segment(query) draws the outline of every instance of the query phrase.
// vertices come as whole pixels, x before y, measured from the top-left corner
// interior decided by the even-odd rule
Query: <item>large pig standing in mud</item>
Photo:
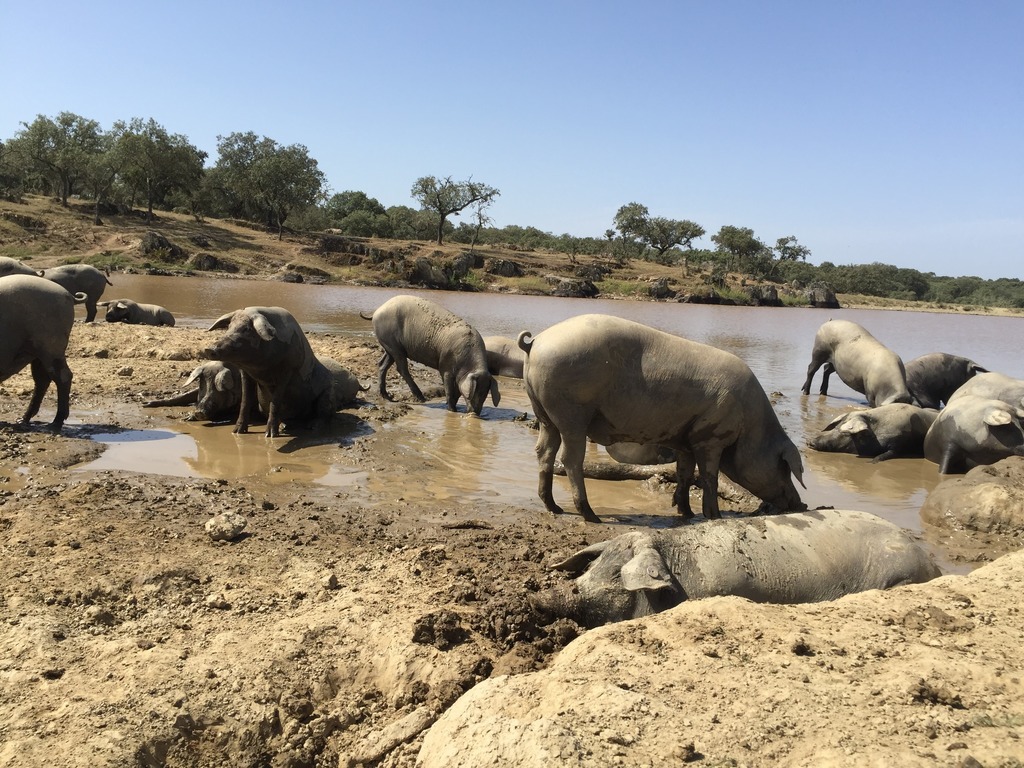
[[[254,395],[267,417],[266,437],[279,436],[281,422],[317,420],[325,420],[364,390],[354,375],[334,360],[317,358],[299,324],[287,310],[279,307],[248,307],[223,315],[208,330],[226,329],[220,339],[200,353],[201,357],[235,365],[242,373],[242,393],[235,433],[247,433]]]
[[[525,387],[540,425],[536,449],[539,465],[539,495],[550,513],[562,513],[552,496],[554,465],[559,448],[576,507],[586,521],[599,522],[587,498],[582,470],[588,437],[600,445],[624,442],[659,445],[675,451],[677,468],[676,507],[684,517],[692,517],[688,493],[697,467],[703,492],[702,512],[706,518],[718,518],[718,479],[719,471],[779,511],[805,509],[792,478],[802,479],[803,464],[798,450],[784,431],[768,397],[747,364],[730,353],[613,316],[592,314],[574,317],[550,327],[531,340],[524,331],[518,340],[527,357],[524,372]]]
[[[991,464],[1013,455],[1024,456],[1024,406],[1010,404],[1002,400],[958,393],[939,414],[928,431],[924,443],[924,455],[930,461],[937,463],[941,474],[956,474],[966,472],[974,466]]]
[[[75,317],[75,305],[86,300],[85,294],[73,295],[55,283],[36,276],[13,274],[0,278],[0,381],[6,380],[30,365],[34,386],[30,402],[19,423],[25,427],[38,412],[44,396],[52,381],[57,388],[57,410],[49,428],[55,432],[61,429],[70,411],[70,392],[73,375],[66,361],[66,351]]]
[[[555,565],[556,569],[582,574],[571,583],[540,594],[532,600],[536,608],[591,626],[657,613],[687,600],[726,595],[740,596],[756,602],[800,603],[830,600],[851,593],[926,581],[941,574],[932,561],[904,530],[881,518],[859,511],[818,510],[770,516],[710,521],[674,529],[631,532],[590,546]]]
[[[401,295],[392,298],[376,309],[371,316],[360,314],[365,319],[372,320],[374,333],[383,351],[378,367],[378,391],[383,398],[392,400],[386,388],[386,376],[393,363],[415,398],[422,402],[426,399],[409,372],[408,360],[414,361],[438,370],[442,377],[448,410],[455,411],[460,396],[465,398],[468,408],[478,416],[489,393],[494,406],[499,405],[500,395],[497,382],[489,372],[485,345],[479,332],[463,319],[436,303],[415,296]]]
[[[107,285],[112,285],[105,273],[93,266],[85,264],[70,264],[44,269],[39,275],[56,283],[71,293],[84,293],[86,297],[84,304],[86,311],[86,322],[93,322],[97,313],[97,304]]]

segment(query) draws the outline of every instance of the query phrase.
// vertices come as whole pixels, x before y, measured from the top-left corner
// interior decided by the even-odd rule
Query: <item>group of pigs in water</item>
[[[600,522],[586,496],[583,462],[588,440],[607,446],[636,446],[628,455],[675,456],[677,483],[673,501],[682,519],[691,518],[689,487],[701,487],[703,517],[715,523],[624,535],[585,549],[555,566],[581,575],[574,586],[537,598],[538,607],[591,624],[643,615],[691,598],[730,593],[761,601],[800,602],[829,599],[843,593],[927,580],[939,571],[905,531],[879,518],[855,512],[807,511],[793,480],[803,483],[801,454],[780,424],[768,396],[748,366],[736,355],[614,316],[590,314],[573,317],[534,335],[524,330],[517,339],[487,337],[442,306],[415,296],[399,295],[367,314],[382,352],[378,368],[378,393],[388,400],[387,375],[393,364],[417,400],[425,400],[408,368],[411,360],[440,372],[447,406],[453,412],[460,397],[477,416],[489,396],[496,407],[500,397],[496,376],[521,377],[538,421],[539,496],[550,513],[562,513],[552,494],[556,456],[562,461],[577,511],[589,522]],[[924,455],[948,474],[1024,452],[1024,382],[988,371],[971,360],[938,352],[906,364],[857,323],[830,319],[816,334],[803,392],[809,395],[812,378],[823,365],[822,395],[833,371],[871,406],[836,418],[810,443],[813,448],[885,458]],[[366,387],[337,361],[316,356],[295,317],[281,307],[246,307],[220,317],[209,328],[225,332],[198,355],[207,361],[192,372],[187,393],[146,405],[194,405],[199,416],[217,421],[234,416],[236,433],[244,433],[258,413],[266,419],[266,436],[277,437],[282,426],[324,418],[358,399]],[[86,303],[90,322],[107,277],[93,268],[76,270],[88,285],[13,268],[0,259],[0,325],[8,330],[0,344],[0,380],[31,365],[35,388],[22,424],[33,418],[51,381],[57,385],[58,405],[52,428],[59,431],[68,414],[71,377],[65,358],[76,303]],[[759,498],[770,517],[719,519],[718,482],[719,471]],[[169,311],[157,308],[107,320],[173,325]],[[107,302],[119,312],[134,301]]]

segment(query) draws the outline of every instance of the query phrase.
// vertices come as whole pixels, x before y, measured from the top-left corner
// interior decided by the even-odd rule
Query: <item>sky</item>
[[[667,0],[363,1],[180,0],[170,3],[0,0],[0,140],[10,139],[38,116],[72,112],[110,129],[116,120],[151,119],[217,159],[217,137],[249,131],[283,145],[303,144],[326,176],[330,193],[359,190],[384,204],[416,206],[409,189],[421,176],[479,181],[501,190],[489,213],[495,226],[521,225],[557,234],[603,237],[620,206],[637,201],[654,216],[695,221],[708,232],[694,246],[712,249],[710,237],[724,225],[749,228],[768,246],[789,235],[811,250],[810,263],[859,264],[878,262],[949,276],[1024,277],[1024,3],[1019,0]]]

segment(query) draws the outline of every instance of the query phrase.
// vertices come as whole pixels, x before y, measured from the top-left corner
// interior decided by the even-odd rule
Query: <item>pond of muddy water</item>
[[[801,449],[805,464],[805,500],[811,507],[822,505],[871,511],[913,530],[920,530],[919,507],[939,479],[936,466],[922,459],[899,459],[878,463],[842,454],[820,453],[806,448],[806,441],[840,413],[867,404],[833,375],[828,397],[817,395],[822,372],[815,374],[810,397],[800,394],[816,329],[829,318],[844,318],[860,323],[905,360],[936,350],[966,356],[993,370],[1024,378],[1024,362],[1018,352],[1024,318],[894,311],[724,307],[669,303],[385,289],[210,278],[181,278],[115,274],[104,298],[124,297],[168,307],[181,326],[206,327],[225,312],[251,305],[284,306],[309,330],[371,338],[371,325],[360,317],[398,293],[416,293],[444,305],[473,324],[482,334],[515,336],[520,330],[539,331],[571,316],[587,313],[615,314],[733,352],[746,361],[774,401],[783,426]],[[396,422],[373,427],[389,432],[395,456],[381,461],[378,471],[357,470],[347,458],[370,428],[355,409],[340,414],[330,434],[270,441],[232,434],[230,427],[178,422],[152,433],[99,436],[110,447],[88,469],[119,469],[211,478],[240,478],[257,474],[284,482],[298,480],[337,486],[356,496],[363,489],[453,504],[483,499],[543,509],[536,495],[535,434],[516,418],[532,411],[519,380],[503,381],[501,408],[484,407],[483,418],[446,412],[440,400],[417,406]],[[588,491],[598,515],[671,520],[670,497],[639,482],[588,482]],[[556,500],[571,509],[567,482],[557,478]],[[436,380],[436,372],[413,368],[421,383]],[[415,468],[415,482],[409,482],[409,468]]]

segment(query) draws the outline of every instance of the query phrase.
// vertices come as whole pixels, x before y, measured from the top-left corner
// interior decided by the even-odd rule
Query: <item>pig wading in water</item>
[[[224,335],[212,345],[200,352],[200,357],[232,364],[242,372],[242,389],[238,418],[234,429],[235,433],[247,433],[254,394],[267,417],[266,437],[278,437],[281,422],[319,420],[327,420],[338,410],[355,399],[364,389],[353,374],[330,358],[317,358],[299,324],[287,310],[279,307],[248,307],[223,315],[208,330],[226,329]]]
[[[455,411],[460,396],[465,398],[468,408],[478,416],[489,393],[494,407],[500,403],[498,384],[489,371],[486,351],[482,337],[469,323],[436,303],[415,296],[399,295],[384,303],[369,316],[359,313],[363,319],[372,320],[374,333],[383,351],[378,366],[378,389],[382,398],[393,400],[386,388],[386,376],[393,363],[417,401],[424,402],[425,398],[409,372],[408,360],[414,361],[438,370],[442,377],[448,411]]]
[[[865,395],[869,405],[873,407],[896,402],[911,403],[912,396],[906,382],[905,368],[901,358],[857,323],[844,320],[829,320],[818,329],[813,343],[812,358],[802,390],[805,395],[809,393],[814,374],[824,365],[820,394],[827,395],[829,377],[833,371],[852,389]]]
[[[830,600],[855,592],[926,581],[940,575],[939,569],[904,530],[881,518],[859,511],[820,510],[768,516],[708,521],[679,528],[632,532],[589,546],[552,567],[581,575],[570,583],[539,594],[531,600],[537,609],[590,626],[640,617],[665,610],[687,600],[726,595],[743,597],[755,602],[800,603]]]
[[[588,437],[600,445],[627,442],[654,444],[675,450],[677,469],[676,506],[681,515],[691,518],[688,489],[693,483],[695,467],[700,470],[704,517],[718,519],[718,471],[779,511],[805,509],[791,477],[802,481],[803,464],[798,449],[784,431],[767,396],[749,367],[733,354],[613,316],[591,314],[574,317],[550,327],[531,340],[522,331],[517,342],[527,355],[524,371],[526,389],[540,426],[536,449],[539,465],[539,496],[551,513],[562,513],[552,496],[553,467],[559,447],[576,508],[587,521],[600,522],[588,501],[584,484],[583,465]]]
[[[0,356],[0,381],[6,380],[30,365],[34,386],[29,405],[21,419],[21,425],[26,426],[38,412],[43,398],[51,382],[55,383],[57,391],[57,410],[49,428],[55,432],[60,430],[69,413],[72,373],[66,362],[66,351],[75,317],[75,305],[86,301],[87,297],[81,293],[73,295],[54,282],[35,276],[13,274],[0,278]]]

